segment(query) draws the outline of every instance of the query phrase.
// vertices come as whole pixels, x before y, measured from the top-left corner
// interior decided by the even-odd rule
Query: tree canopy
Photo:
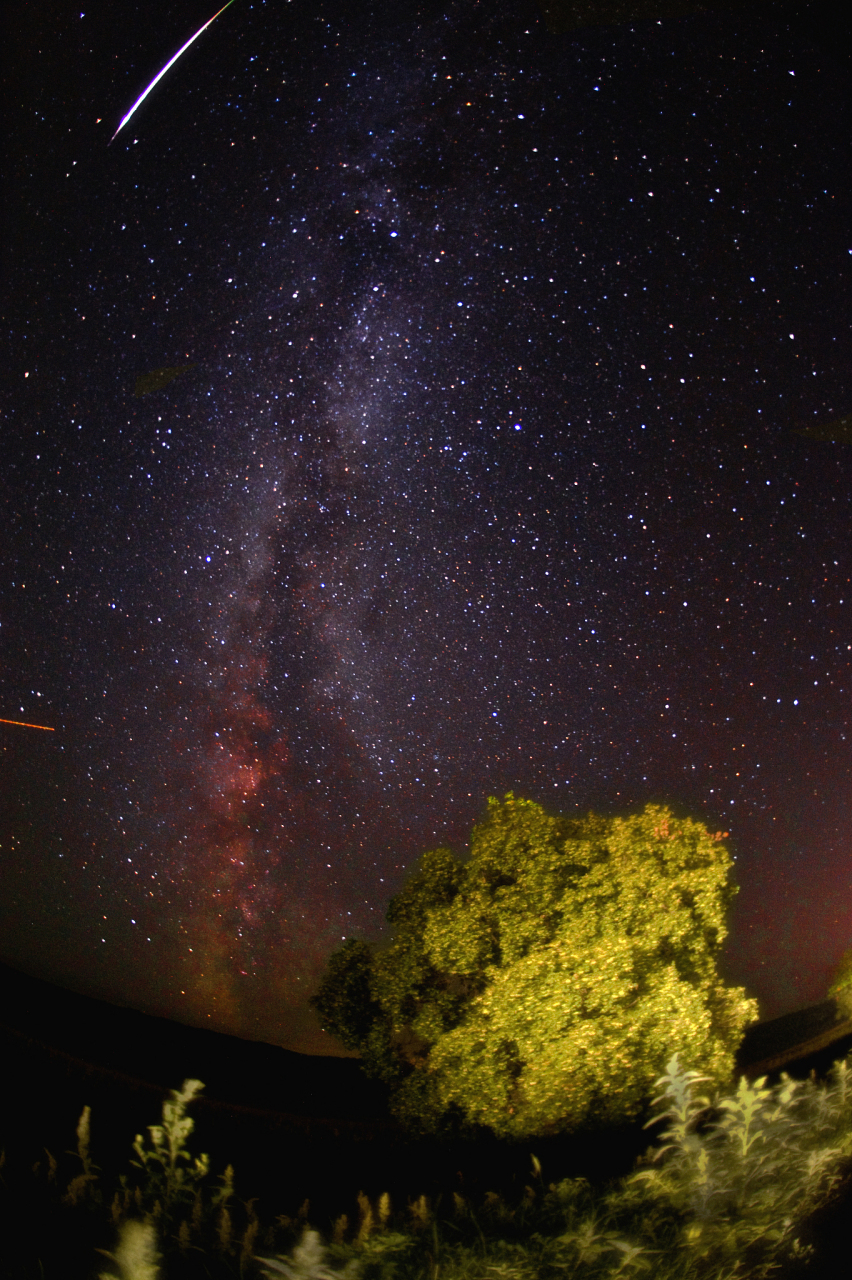
[[[843,955],[834,973],[832,982],[829,988],[829,995],[835,999],[843,1016],[847,1018],[852,1017],[852,949],[848,949]]]
[[[426,853],[387,911],[392,940],[381,949],[350,939],[331,958],[313,1003],[326,1029],[362,1056],[365,1070],[390,1084],[392,1111],[414,1131],[438,1131],[450,1122],[487,1126],[502,1137],[571,1131],[589,1122],[624,1121],[639,1115],[672,1053],[720,1084],[728,1084],[744,1027],[758,1016],[757,1005],[741,988],[728,988],[717,971],[729,907],[737,890],[730,880],[732,861],[720,834],[655,804],[631,816],[570,818],[548,814],[539,804],[509,795],[489,799],[486,813],[473,829],[467,861],[443,847]]]

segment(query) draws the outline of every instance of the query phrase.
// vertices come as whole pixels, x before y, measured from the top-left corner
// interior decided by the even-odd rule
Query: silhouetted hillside
[[[5,1037],[21,1037],[104,1070],[168,1089],[190,1076],[204,1081],[206,1097],[224,1102],[299,1116],[357,1120],[386,1116],[386,1090],[365,1078],[355,1058],[305,1055],[264,1043],[192,1027],[72,992],[0,964],[0,1033]]]
[[[845,1057],[852,1047],[852,1020],[844,1016],[833,998],[771,1020],[756,1023],[747,1028],[736,1058],[737,1070],[752,1078],[762,1075],[773,1075],[784,1069],[797,1076],[813,1068],[822,1075],[833,1061]]]
[[[105,1169],[128,1173],[134,1136],[160,1120],[163,1100],[187,1078],[200,1079],[206,1088],[190,1109],[197,1128],[189,1143],[192,1150],[211,1154],[211,1178],[219,1175],[228,1163],[235,1165],[238,1190],[247,1196],[263,1190],[267,1211],[294,1211],[305,1197],[336,1204],[351,1194],[352,1177],[371,1185],[401,1137],[387,1110],[384,1089],[364,1077],[355,1058],[309,1057],[273,1046],[185,1026],[73,993],[0,964],[0,1053],[3,1065],[2,1120],[0,1124],[0,1148],[25,1163],[44,1158],[44,1148],[56,1152],[75,1148],[75,1127],[83,1106],[90,1105],[93,1159]]]

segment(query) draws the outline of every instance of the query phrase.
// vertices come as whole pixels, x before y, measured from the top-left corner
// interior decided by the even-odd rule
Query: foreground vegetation
[[[256,1199],[241,1202],[234,1193],[234,1169],[229,1166],[211,1189],[209,1157],[193,1155],[187,1145],[195,1125],[186,1110],[204,1085],[190,1079],[164,1103],[162,1121],[133,1142],[130,1172],[111,1182],[93,1162],[89,1142],[90,1108],[84,1108],[77,1129],[76,1170],[64,1189],[53,1153],[34,1167],[29,1187],[14,1186],[8,1166],[0,1167],[7,1206],[30,1204],[30,1222],[6,1223],[4,1275],[43,1280],[161,1280],[228,1277],[278,1280],[544,1280],[573,1276],[591,1280],[653,1273],[656,1280],[760,1280],[783,1266],[805,1268],[813,1250],[807,1242],[808,1219],[835,1199],[852,1165],[852,1090],[848,1062],[835,1063],[826,1084],[783,1077],[775,1087],[741,1079],[735,1093],[710,1100],[697,1092],[707,1080],[683,1068],[674,1054],[659,1082],[654,1114],[645,1127],[663,1126],[632,1174],[596,1190],[583,1178],[545,1184],[538,1160],[532,1154],[529,1184],[513,1206],[492,1192],[476,1205],[458,1195],[395,1205],[387,1192],[374,1202],[359,1193],[356,1214],[324,1224],[324,1236],[312,1225],[307,1201],[295,1215],[262,1224],[255,1211]]]

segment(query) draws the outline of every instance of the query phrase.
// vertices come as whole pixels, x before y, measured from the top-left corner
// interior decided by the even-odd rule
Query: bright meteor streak
[[[20,722],[10,719],[0,718],[0,723],[4,723],[14,725],[21,727],[27,727],[47,731],[55,731],[53,727],[32,724],[25,722]]]
[[[129,120],[154,87],[179,58],[190,46],[234,0],[229,1],[189,39],[175,54],[160,71],[132,106],[128,112],[120,122],[110,141],[110,144]]]

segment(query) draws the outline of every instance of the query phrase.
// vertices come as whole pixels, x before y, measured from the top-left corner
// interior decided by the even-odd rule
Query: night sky
[[[850,392],[852,242],[850,69],[844,49],[801,14],[709,12],[553,31],[533,3],[357,4],[235,0],[179,59],[110,145],[116,126],[159,69],[212,14],[216,3],[43,2],[6,16],[0,464],[0,717],[52,727],[52,732],[0,723],[0,953],[38,976],[152,1012],[309,1052],[338,1052],[305,1005],[329,952],[349,935],[381,939],[387,902],[421,851],[444,843],[461,852],[488,796],[511,790],[562,813],[623,811],[662,801],[727,833],[740,886],[724,968],[772,1016],[824,998],[832,968],[852,940],[852,498]]]

